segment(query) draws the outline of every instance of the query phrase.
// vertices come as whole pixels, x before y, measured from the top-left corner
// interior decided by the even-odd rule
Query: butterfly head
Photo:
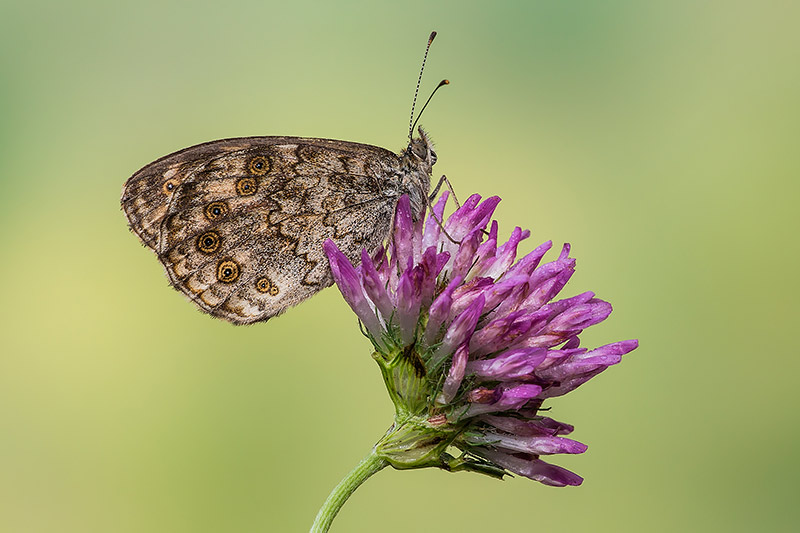
[[[403,154],[405,162],[411,166],[416,167],[430,175],[431,173],[433,164],[437,161],[437,155],[433,149],[433,145],[427,133],[420,127],[418,129],[419,137],[412,138],[407,149]]]
[[[428,203],[427,197],[430,189],[430,178],[433,166],[437,160],[437,156],[433,148],[432,142],[425,131],[420,126],[418,130],[419,136],[411,139],[407,149],[400,154],[402,161],[404,188],[410,199],[413,213],[416,218],[423,213]]]

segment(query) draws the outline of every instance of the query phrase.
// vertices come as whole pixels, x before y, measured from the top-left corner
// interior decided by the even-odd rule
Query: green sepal
[[[443,463],[447,465],[445,469],[452,472],[465,471],[475,472],[489,476],[503,481],[504,476],[509,474],[504,469],[493,464],[464,454],[458,457],[454,457],[446,453],[442,457]]]

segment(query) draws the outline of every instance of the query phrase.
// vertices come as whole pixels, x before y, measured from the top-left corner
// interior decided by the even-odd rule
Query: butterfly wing
[[[289,137],[254,137],[216,141],[185,149],[151,163],[132,176],[124,187],[122,205],[134,233],[158,255],[173,286],[188,296],[202,310],[240,325],[268,319],[299,303],[332,283],[328,262],[321,248],[325,239],[330,238],[354,261],[358,260],[361,248],[374,249],[387,237],[399,191],[397,178],[398,156],[383,148],[347,142]]]

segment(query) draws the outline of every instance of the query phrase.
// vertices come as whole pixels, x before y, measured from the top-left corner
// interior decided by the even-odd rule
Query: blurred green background
[[[798,320],[800,80],[797,2],[344,2],[5,2],[0,9],[0,233],[2,238],[0,343],[0,532],[305,532],[329,491],[387,429],[393,410],[354,318],[334,288],[267,324],[239,328],[208,318],[168,287],[160,264],[128,231],[118,203],[122,183],[143,164],[183,147],[217,138],[252,135],[302,135],[359,141],[398,150],[404,147],[410,103],[427,34],[438,29],[421,93],[426,96],[440,78],[451,79],[422,119],[437,144],[437,174],[446,173],[462,197],[474,192],[504,197],[497,214],[503,232],[518,224],[534,232],[523,252],[548,239],[571,242],[579,268],[564,295],[592,289],[617,308],[609,320],[584,336],[586,346],[639,337],[642,346],[625,361],[571,395],[551,402],[553,417],[573,424],[588,453],[555,460],[587,478],[581,488],[552,489],[518,477],[504,482],[469,474],[383,470],[356,493],[333,525],[336,532],[536,530],[595,531],[793,531],[798,522],[798,355],[794,337]]]

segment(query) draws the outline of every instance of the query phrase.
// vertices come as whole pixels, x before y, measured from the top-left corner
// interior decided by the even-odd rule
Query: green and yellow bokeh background
[[[238,328],[207,317],[168,287],[159,263],[128,231],[117,201],[123,183],[137,168],[171,151],[216,138],[252,135],[300,135],[353,140],[399,150],[404,147],[409,107],[425,38],[438,29],[421,94],[445,76],[453,83],[438,95],[422,120],[438,146],[437,174],[446,173],[462,197],[475,192],[504,198],[496,214],[506,234],[516,225],[533,229],[524,251],[547,239],[572,242],[579,269],[564,294],[593,290],[616,306],[609,321],[584,335],[586,346],[639,337],[642,346],[622,363],[567,397],[551,402],[553,417],[573,424],[588,453],[554,460],[587,478],[581,488],[552,489],[518,477],[502,482],[466,473],[382,471],[358,491],[335,521],[333,531],[793,531],[800,519],[797,322],[800,83],[798,3],[788,1],[436,2],[134,2],[3,2],[0,8],[0,295],[0,532],[305,532],[329,491],[391,423],[392,408],[355,320],[334,288],[267,324]]]

